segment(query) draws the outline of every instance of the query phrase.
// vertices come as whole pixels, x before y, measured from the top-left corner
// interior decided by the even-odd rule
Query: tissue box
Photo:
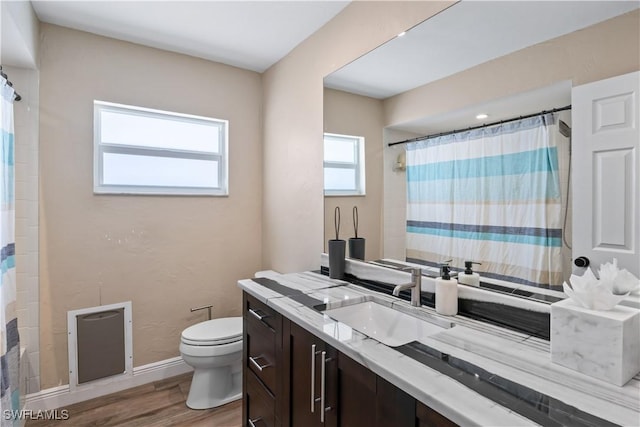
[[[618,305],[609,311],[596,311],[580,307],[569,298],[551,305],[551,360],[555,363],[607,382],[622,386],[640,371],[640,310],[634,308]]]

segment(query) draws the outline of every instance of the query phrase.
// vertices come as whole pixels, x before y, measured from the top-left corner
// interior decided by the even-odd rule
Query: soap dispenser
[[[448,264],[443,264],[441,267],[441,276],[435,280],[435,304],[436,312],[445,315],[456,315],[458,310],[458,295],[457,280],[450,277],[450,268]]]
[[[472,264],[481,265],[481,263],[469,261],[465,261],[465,268],[464,272],[458,275],[458,283],[472,286],[479,287],[480,277],[478,273],[473,272],[472,268]]]

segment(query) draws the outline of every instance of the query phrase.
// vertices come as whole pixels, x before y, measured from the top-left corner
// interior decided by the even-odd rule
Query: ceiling
[[[527,47],[579,30],[638,8],[640,1],[483,1],[463,0],[369,53],[338,70],[325,78],[325,86],[331,88],[380,99],[385,99]],[[562,81],[532,91],[473,105],[457,110],[418,118],[388,127],[420,135],[434,134],[509,119],[513,117],[571,105],[571,81]],[[489,113],[488,119],[476,119],[478,113]]]
[[[243,0],[105,1],[94,0],[78,1],[34,0],[30,2],[40,21],[166,50],[182,53],[259,72],[263,72],[330,20],[350,3],[346,0],[247,1]],[[468,0],[459,3],[411,30],[403,37],[395,39],[333,74],[326,81],[327,86],[377,98],[385,98],[536,43],[571,32],[639,7],[639,1],[477,1]],[[20,66],[20,60],[12,61],[11,52],[4,48],[2,58],[3,64]],[[20,45],[10,40],[3,40],[3,47]]]
[[[39,20],[45,22],[161,49],[176,52],[259,72],[263,72],[287,54],[296,46],[316,31],[348,5],[350,1],[241,1],[66,1],[43,0],[31,2]],[[3,55],[3,61],[10,65]]]
[[[375,98],[384,99],[538,43],[567,34],[638,8],[640,4],[639,0],[623,1],[479,1],[467,0],[456,4],[408,31],[404,36],[395,38],[382,46],[331,74],[325,80],[325,86]]]

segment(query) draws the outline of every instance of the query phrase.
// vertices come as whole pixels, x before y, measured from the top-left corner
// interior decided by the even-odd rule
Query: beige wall
[[[324,196],[324,251],[327,252],[327,240],[335,239],[334,210],[336,206],[340,207],[341,219],[340,238],[344,240],[354,236],[353,217],[353,207],[358,206],[358,237],[365,237],[365,256],[367,260],[381,258],[381,221],[383,185],[382,158],[383,153],[382,132],[383,128],[382,101],[376,99],[324,88],[324,132],[365,137],[365,171],[366,195],[353,197],[335,196]]]
[[[640,68],[640,10],[634,11],[558,38],[547,41],[488,62],[451,76],[387,99],[384,103],[386,125],[398,125],[409,120],[457,110],[468,106],[533,90],[566,80],[572,80],[575,86],[635,71]]]
[[[40,273],[41,377],[43,389],[68,382],[67,359],[66,311],[130,300],[133,306],[134,367],[177,356],[181,330],[206,318],[206,310],[191,314],[188,308],[213,303],[213,317],[240,315],[241,294],[236,285],[238,279],[250,277],[261,268],[261,204],[262,198],[261,81],[258,73],[46,24],[41,26],[40,113]],[[93,99],[226,119],[230,121],[230,193],[228,197],[187,197],[94,195],[92,191]]]
[[[347,6],[341,13],[302,43],[263,74],[264,121],[263,266],[284,272],[318,269],[320,253],[324,248],[323,170],[322,166],[323,152],[322,136],[323,130],[323,77],[455,2],[423,2],[401,1],[378,2],[356,1]]]
[[[406,195],[407,191],[406,180],[406,170],[394,170],[393,166],[402,153],[406,165],[405,145],[398,145],[387,147],[388,143],[406,140],[422,136],[412,133],[388,128],[384,128],[384,165],[383,172],[384,176],[383,227],[383,257],[399,260],[405,260],[406,255]]]

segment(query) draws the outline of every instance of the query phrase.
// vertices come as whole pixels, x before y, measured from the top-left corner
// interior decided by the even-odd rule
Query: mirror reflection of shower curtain
[[[14,142],[13,107],[14,91],[7,83],[5,77],[0,77],[0,89],[1,93],[0,118],[0,231],[1,260],[0,265],[0,371],[1,378],[0,385],[0,402],[1,426],[14,426],[14,419],[5,415],[12,414],[19,410],[19,354],[20,350],[16,306],[15,233],[14,160]],[[17,420],[15,425],[20,424]]]
[[[487,128],[467,131],[425,140],[407,145],[407,198],[406,261],[435,266],[446,259],[453,259],[453,266],[462,266],[465,259],[482,262],[480,275],[540,287],[554,287],[562,284],[561,247],[562,243],[561,196],[556,138],[549,136],[555,123],[554,115],[548,114]]]

